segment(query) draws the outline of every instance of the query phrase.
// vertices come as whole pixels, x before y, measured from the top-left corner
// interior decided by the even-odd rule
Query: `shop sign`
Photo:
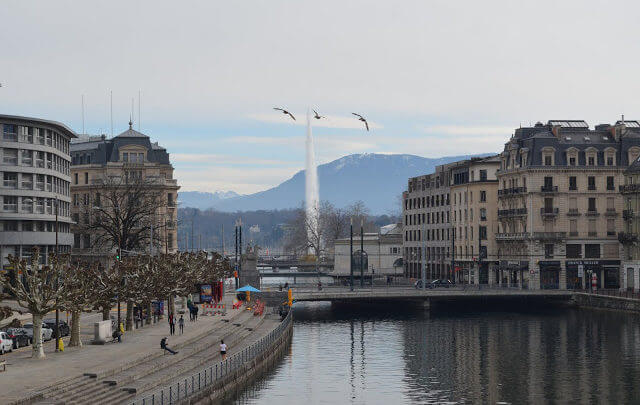
[[[584,265],[581,264],[577,266],[578,272],[578,277],[584,277]]]

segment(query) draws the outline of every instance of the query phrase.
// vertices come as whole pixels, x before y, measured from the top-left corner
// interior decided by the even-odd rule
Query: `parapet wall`
[[[582,307],[597,308],[619,310],[634,312],[640,312],[640,300],[622,297],[582,293],[573,293],[573,299],[576,305]]]

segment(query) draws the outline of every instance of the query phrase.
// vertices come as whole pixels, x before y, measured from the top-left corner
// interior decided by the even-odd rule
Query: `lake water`
[[[396,404],[487,403],[491,404],[594,403],[611,404],[640,403],[640,317],[631,314],[561,308],[503,311],[499,309],[476,311],[463,310],[427,312],[398,308],[367,310],[338,310],[325,303],[297,303],[294,312],[295,325],[291,350],[274,369],[235,399],[236,404]]]

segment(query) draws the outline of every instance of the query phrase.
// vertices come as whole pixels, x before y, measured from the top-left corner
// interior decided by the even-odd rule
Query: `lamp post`
[[[350,255],[349,259],[350,271],[350,291],[354,290],[353,266],[353,218],[351,218],[350,221]]]
[[[58,253],[59,255],[59,223],[58,219],[59,211],[59,201],[57,196],[54,201],[55,205],[55,246],[56,260],[59,260]],[[55,330],[56,336],[56,344],[55,351],[57,352],[59,351],[60,343],[59,316],[59,307],[56,301],[56,307],[55,316],[56,326]],[[59,277],[56,278],[56,289],[60,288],[59,287]]]
[[[363,219],[361,219],[361,223],[360,234],[361,238],[360,251],[360,285],[362,289],[364,286],[364,261],[363,240]]]

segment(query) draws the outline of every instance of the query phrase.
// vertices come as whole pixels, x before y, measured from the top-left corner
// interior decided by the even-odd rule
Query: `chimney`
[[[556,138],[560,139],[560,132],[561,126],[559,125],[553,125],[551,129],[552,132]]]

